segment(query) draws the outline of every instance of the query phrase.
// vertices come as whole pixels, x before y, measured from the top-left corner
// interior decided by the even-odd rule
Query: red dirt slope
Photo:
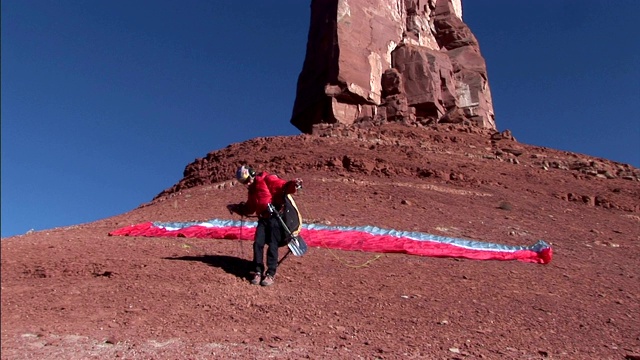
[[[632,167],[602,159],[523,144],[492,134],[461,127],[412,128],[387,124],[379,128],[353,130],[330,128],[317,135],[255,139],[216,151],[186,167],[184,179],[151,201],[128,213],[94,222],[2,239],[2,359],[244,359],[248,358],[443,359],[623,359],[640,355],[640,171]],[[251,258],[251,243],[246,241],[170,238],[108,237],[107,233],[120,227],[146,221],[180,221],[238,217],[229,214],[224,205],[245,199],[245,189],[232,180],[234,166],[245,161],[288,178],[303,177],[306,186],[296,198],[306,222],[340,225],[368,225],[508,244],[529,245],[541,238],[553,245],[554,259],[549,265],[352,252],[313,248],[303,257],[288,257],[279,270],[275,287],[250,286],[246,278]]]

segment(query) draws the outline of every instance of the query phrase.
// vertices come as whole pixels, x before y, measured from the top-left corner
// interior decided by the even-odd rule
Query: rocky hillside
[[[248,164],[286,177],[290,174],[303,174],[307,172],[319,172],[333,176],[346,177],[369,176],[384,178],[405,177],[414,181],[436,181],[472,189],[501,184],[500,180],[504,175],[503,167],[509,166],[509,172],[527,178],[528,182],[548,183],[551,174],[572,177],[577,183],[561,191],[565,187],[560,184],[550,186],[546,191],[549,196],[566,201],[582,202],[588,205],[636,212],[640,211],[639,194],[626,193],[615,187],[608,190],[590,189],[592,182],[600,186],[599,180],[625,179],[633,189],[640,179],[640,170],[629,165],[579,154],[519,143],[508,130],[500,132],[465,125],[409,126],[395,123],[373,124],[365,122],[361,126],[327,125],[316,128],[315,134],[286,137],[257,138],[212,152],[186,166],[182,180],[155,197],[156,202],[191,187],[221,183],[228,179],[240,164]]]

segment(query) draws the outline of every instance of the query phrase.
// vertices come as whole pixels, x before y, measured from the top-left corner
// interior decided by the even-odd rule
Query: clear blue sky
[[[1,237],[88,222],[130,211],[180,180],[186,164],[226,145],[260,136],[299,134],[289,123],[297,79],[304,60],[309,20],[309,1],[299,0],[260,2],[178,0],[2,0],[1,199]],[[498,129],[510,129],[521,142],[591,155],[640,166],[640,126],[638,105],[640,98],[640,33],[637,23],[640,1],[561,0],[557,1],[511,0],[464,0],[464,19],[478,38],[487,63]]]

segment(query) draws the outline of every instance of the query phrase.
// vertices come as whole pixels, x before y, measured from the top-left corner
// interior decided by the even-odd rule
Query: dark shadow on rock
[[[203,255],[201,256],[190,256],[170,257],[166,257],[163,259],[171,260],[194,261],[198,261],[214,267],[220,268],[226,272],[235,276],[247,279],[249,278],[252,268],[252,262],[248,260],[236,257],[223,255]]]

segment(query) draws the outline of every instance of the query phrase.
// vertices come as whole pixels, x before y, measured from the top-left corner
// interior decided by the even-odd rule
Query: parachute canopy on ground
[[[306,241],[309,246],[343,250],[388,253],[402,253],[421,256],[464,258],[478,260],[515,260],[534,263],[547,264],[552,260],[552,250],[549,244],[541,240],[530,246],[522,245],[518,246],[492,243],[434,235],[418,232],[411,232],[380,228],[372,226],[330,226],[319,224],[303,224],[299,233]],[[253,240],[257,222],[244,222],[232,220],[213,219],[205,222],[148,222],[125,227],[108,234],[112,236],[175,237],[221,239]]]

